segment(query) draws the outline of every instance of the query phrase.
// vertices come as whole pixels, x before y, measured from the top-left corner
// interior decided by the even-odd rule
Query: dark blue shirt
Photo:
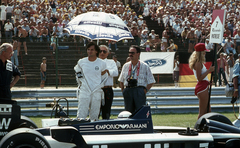
[[[21,76],[21,74],[19,70],[12,62],[8,60],[7,60],[4,65],[1,59],[0,60],[0,99],[3,98],[7,99],[11,99],[10,82],[11,84],[12,78],[12,77],[19,76]]]

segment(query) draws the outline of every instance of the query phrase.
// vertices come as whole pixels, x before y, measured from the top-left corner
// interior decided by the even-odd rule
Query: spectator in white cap
[[[153,40],[154,40],[156,36],[155,31],[156,30],[151,30],[151,34],[150,32],[149,37],[150,35]]]
[[[17,5],[14,11],[14,15],[15,19],[21,20],[19,19],[21,19],[21,15],[22,13],[21,8],[20,10],[18,5]]]
[[[140,15],[137,22],[139,27],[140,26],[143,24],[143,17]]]
[[[148,30],[143,30],[140,38],[141,38],[141,41],[140,46],[142,46],[147,42],[148,38]]]
[[[163,19],[164,26],[165,28],[170,21],[170,15],[168,11],[167,11],[165,15],[164,14]]]
[[[206,38],[205,47],[206,45],[206,49],[211,50],[213,50],[213,43],[210,43],[208,38],[207,40]]]
[[[177,30],[179,26],[180,28],[179,21],[180,20],[175,20],[175,23],[174,23],[172,28],[173,30],[174,35],[177,36]]]

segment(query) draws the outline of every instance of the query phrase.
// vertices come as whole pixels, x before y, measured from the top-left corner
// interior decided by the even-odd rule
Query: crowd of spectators
[[[84,42],[85,45],[88,40],[81,37],[70,36],[63,28],[76,16],[90,11],[96,11],[117,14],[129,28],[134,38],[132,41],[141,46],[147,51],[156,51],[169,52],[178,50],[178,45],[183,45],[185,49],[190,53],[194,51],[194,45],[197,43],[205,43],[207,49],[212,50],[214,49],[214,45],[209,42],[210,32],[212,21],[212,14],[213,10],[220,9],[226,10],[226,18],[224,26],[224,36],[222,43],[217,45],[226,55],[227,60],[227,56],[232,57],[240,53],[240,5],[239,0],[159,0],[2,0],[1,8],[1,19],[0,24],[1,26],[0,41],[9,42],[15,44],[14,48],[16,48],[14,57],[16,58],[19,52],[22,43],[24,46],[25,53],[27,56],[27,48],[26,41],[33,42],[48,42],[53,48],[53,53],[55,53],[57,36],[62,41]],[[157,32],[153,29],[148,27],[145,18],[150,17],[152,21],[157,22],[158,26],[155,26],[156,30],[160,28],[163,32]],[[115,46],[116,51],[118,49],[117,44],[112,41],[107,41],[109,48]]]
[[[150,16],[152,20],[157,22],[160,27],[165,28],[161,35],[160,42],[157,49],[153,38],[149,35],[151,31],[147,30],[142,31],[140,36],[141,40],[141,44],[144,45],[145,43],[150,44],[150,49],[156,49],[159,51],[177,51],[177,46],[174,47],[173,39],[184,46],[186,50],[190,53],[194,51],[194,46],[198,43],[205,43],[207,49],[213,50],[215,45],[218,48],[216,49],[224,51],[221,55],[225,54],[223,58],[226,62],[226,68],[224,72],[228,78],[223,80],[226,85],[226,81],[231,81],[232,70],[234,63],[234,55],[240,57],[240,14],[239,16],[240,9],[240,5],[239,0],[181,0],[177,1],[173,0],[158,0],[154,1],[144,1],[136,2],[134,6],[144,7],[140,9],[144,11],[142,15],[144,17]],[[221,10],[219,9],[226,10],[226,14],[224,28],[223,38],[222,43],[218,44],[213,44],[209,42],[212,22],[212,16],[213,10]],[[219,74],[219,84],[221,87],[221,77]],[[139,6],[143,4],[145,6]]]
[[[70,36],[67,31],[64,30],[64,28],[68,22],[78,15],[87,12],[92,11],[96,11],[116,14],[117,15],[122,18],[125,23],[131,28],[133,22],[137,22],[138,16],[136,14],[135,10],[130,7],[132,3],[128,4],[130,1],[110,0],[57,0],[24,0],[20,1],[16,0],[6,0],[2,1],[1,10],[1,29],[4,30],[3,36],[6,40],[6,42],[11,42],[13,37],[20,38],[19,27],[20,27],[28,32],[27,39],[31,42],[41,42],[45,41],[50,42],[55,35],[62,40],[59,41],[67,40],[78,41],[79,37]],[[111,44],[114,44],[114,42],[109,42],[109,47],[111,47]],[[143,24],[143,17],[139,17],[142,21]],[[135,24],[132,26],[140,26]],[[84,44],[85,43],[86,39],[84,39]],[[27,54],[26,50],[25,52],[26,56]],[[140,24],[140,21],[137,23]],[[138,34],[135,35],[138,36]]]
[[[143,17],[150,16],[152,20],[156,21],[159,25],[159,27],[165,28],[161,35],[161,39],[160,48],[161,51],[168,51],[170,45],[169,40],[178,38],[179,43],[184,44],[187,49],[188,47],[188,52],[194,52],[194,45],[197,43],[205,43],[208,49],[213,49],[213,44],[209,43],[209,38],[212,21],[212,14],[213,10],[220,9],[226,10],[226,18],[224,26],[224,41],[219,45],[223,47],[223,51],[229,55],[230,51],[235,54],[240,53],[240,31],[239,27],[240,21],[240,4],[238,0],[182,0],[178,1],[172,0],[155,0],[150,1],[145,1],[135,2],[135,6],[139,6],[139,10],[143,10]],[[140,36],[142,45],[149,40],[153,40],[152,36],[148,36],[148,38],[145,36],[150,35],[151,30],[147,32],[142,31]],[[231,46],[225,45],[228,39],[232,44]],[[152,43],[152,48],[156,49],[154,46],[154,39]]]
[[[213,45],[209,41],[209,37],[212,20],[212,12],[216,9],[224,9],[227,11],[225,24],[224,39],[222,45],[224,50],[228,55],[231,51],[235,54],[240,53],[240,29],[239,31],[240,17],[239,13],[240,9],[240,4],[238,0],[181,0],[177,1],[173,0],[28,0],[3,0],[1,7],[1,25],[5,35],[7,42],[11,42],[12,37],[19,37],[18,25],[28,32],[29,42],[40,42],[45,41],[50,42],[55,33],[57,37],[61,38],[61,41],[72,39],[72,41],[78,42],[79,37],[71,36],[63,29],[67,23],[80,14],[91,11],[96,11],[116,14],[120,17],[130,29],[134,38],[133,42],[135,42],[139,45],[146,48],[146,51],[176,51],[177,49],[176,44],[170,39],[174,39],[178,38],[177,42],[185,45],[189,52],[194,51],[194,44],[201,42],[206,43],[207,48],[213,49]],[[150,16],[152,20],[157,22],[160,28],[165,28],[162,34],[156,34],[154,29],[150,31],[144,18]],[[229,39],[232,44],[230,47],[225,44]],[[109,47],[115,43],[109,40]],[[117,44],[115,44],[115,48],[117,49]]]

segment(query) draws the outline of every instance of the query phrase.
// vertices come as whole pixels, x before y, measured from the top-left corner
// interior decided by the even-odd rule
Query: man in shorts
[[[40,85],[41,89],[43,89],[45,84],[46,78],[46,74],[47,66],[46,61],[47,61],[46,57],[43,57],[42,60],[42,62],[40,66],[40,72],[41,80],[41,84]]]
[[[28,37],[28,32],[19,25],[17,28],[18,30],[18,38],[19,36],[18,45],[18,56],[19,54],[20,49],[22,42],[24,47],[25,53],[25,55],[28,55],[27,51],[26,40],[27,35]]]

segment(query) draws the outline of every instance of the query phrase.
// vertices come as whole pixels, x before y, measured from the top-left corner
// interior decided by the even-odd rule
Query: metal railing
[[[60,98],[67,98],[69,103],[69,114],[74,116],[77,112],[77,108],[78,102],[76,96],[76,89],[47,89],[45,90],[40,89],[36,90],[18,90],[12,91],[12,95],[13,99],[17,101],[21,108],[22,115],[31,116],[50,116],[52,108],[46,108],[46,104],[54,101],[54,97],[57,101]],[[194,88],[171,88],[152,88],[147,94],[147,101],[150,105],[153,114],[162,113],[198,113],[198,98],[194,94]],[[212,89],[211,104],[213,112],[232,112],[232,107],[230,103],[231,99],[225,96],[225,91],[223,87],[214,87]],[[124,102],[121,90],[118,88],[114,90],[114,98],[112,106],[112,114],[116,115],[124,110]],[[66,107],[68,102],[60,101],[61,105]]]

